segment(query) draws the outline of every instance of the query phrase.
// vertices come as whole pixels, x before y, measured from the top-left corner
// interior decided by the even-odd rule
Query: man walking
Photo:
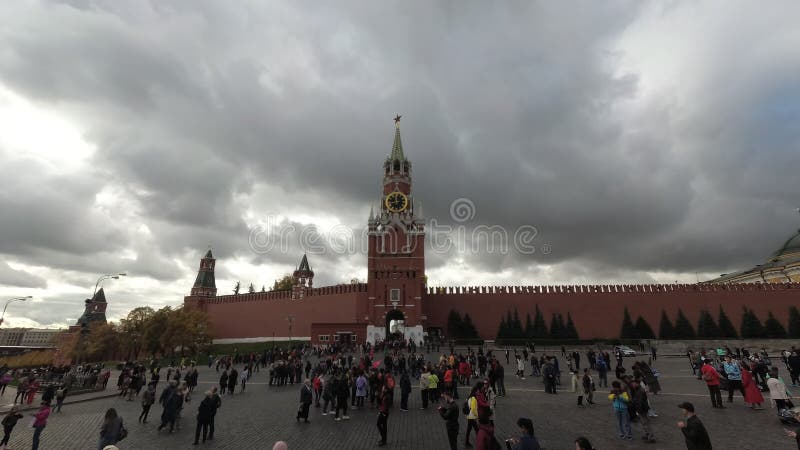
[[[309,413],[310,406],[313,400],[313,396],[310,379],[306,378],[304,383],[300,391],[300,403],[297,414],[296,419],[298,423],[302,417],[305,423],[309,423],[308,417]]]
[[[706,359],[701,370],[702,378],[706,383],[708,388],[713,408],[723,408],[720,386],[720,376],[711,363],[710,359]]]
[[[685,402],[678,405],[687,421],[679,421],[677,425],[685,436],[687,450],[713,450],[708,433],[701,421],[695,414],[693,403]]]
[[[742,374],[738,361],[733,361],[730,355],[725,355],[725,361],[723,364],[723,368],[727,376],[728,382],[728,402],[732,404],[734,390],[739,390],[744,398],[745,393],[742,381]]]
[[[387,443],[387,438],[388,420],[390,400],[390,394],[388,389],[384,384],[381,389],[378,408],[377,428],[378,428],[381,438],[378,442],[378,446],[385,446]]]
[[[457,437],[459,429],[459,414],[458,407],[454,401],[451,392],[445,392],[444,397],[445,403],[437,408],[441,416],[445,421],[448,438],[451,450],[458,450]]]

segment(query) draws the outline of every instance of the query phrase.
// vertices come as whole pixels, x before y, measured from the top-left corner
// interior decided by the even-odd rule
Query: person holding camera
[[[513,438],[505,440],[507,450],[542,450],[534,434],[533,424],[530,418],[519,418],[517,421],[517,426],[519,427],[522,434],[519,438]]]

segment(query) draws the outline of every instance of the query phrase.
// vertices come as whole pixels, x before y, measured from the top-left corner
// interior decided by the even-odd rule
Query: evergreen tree
[[[558,315],[555,313],[553,313],[551,318],[550,333],[550,337],[553,339],[560,339],[563,335],[563,331],[558,321]]]
[[[800,338],[800,312],[796,306],[792,306],[789,310],[788,329],[788,338]]]
[[[447,329],[448,337],[452,339],[457,339],[462,337],[463,326],[462,319],[459,313],[452,308],[448,315],[447,325]]]
[[[524,339],[525,337],[524,330],[521,322],[519,316],[517,309],[514,309],[512,325],[511,329],[512,335],[511,337],[517,339]]]
[[[706,310],[701,310],[698,320],[697,337],[704,338],[716,338],[720,336],[720,332],[718,327],[710,313]]]
[[[638,339],[637,331],[632,321],[627,307],[624,308],[623,318],[620,335],[620,339]]]
[[[579,336],[570,313],[568,311],[567,317],[567,321],[565,327],[565,337],[569,339],[579,339]]]
[[[535,311],[533,327],[533,338],[541,339],[545,339],[549,337],[548,329],[544,319],[543,315],[536,304]]]
[[[740,333],[741,337],[745,339],[752,338],[761,338],[765,337],[765,331],[763,325],[753,311],[745,307],[744,306]]]
[[[772,338],[781,339],[786,338],[787,334],[786,330],[780,322],[776,319],[771,311],[768,314],[768,319],[764,322],[764,328],[765,334],[767,338]]]
[[[462,323],[462,334],[463,332],[462,338],[469,339],[477,339],[480,337],[474,324],[468,312],[464,316]]]
[[[636,333],[639,339],[655,339],[655,335],[651,327],[641,315],[637,319],[634,326],[636,330]]]
[[[660,339],[673,339],[675,336],[675,332],[674,327],[672,323],[663,308],[659,328],[659,335]]]
[[[675,338],[686,339],[693,339],[696,335],[694,329],[688,319],[686,318],[681,309],[679,309],[674,328],[675,332]]]
[[[724,311],[721,304],[719,310],[719,317],[718,322],[720,333],[720,337],[725,338],[738,338],[738,334],[735,327],[730,320],[727,315]]]
[[[524,332],[526,339],[530,339],[534,337],[534,330],[533,323],[529,311],[526,315],[526,320]]]
[[[502,317],[501,320],[498,330],[496,338],[496,340],[501,341],[509,336],[508,335],[508,325],[505,317]]]

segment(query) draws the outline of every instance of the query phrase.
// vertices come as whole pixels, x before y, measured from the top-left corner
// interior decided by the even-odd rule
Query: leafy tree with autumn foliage
[[[292,276],[287,274],[280,279],[275,281],[272,288],[272,291],[290,291],[294,284],[294,280]]]
[[[74,361],[96,361],[120,359],[137,360],[144,354],[154,358],[159,356],[173,356],[186,353],[195,354],[211,344],[208,315],[204,312],[193,307],[181,307],[177,308],[165,307],[155,311],[149,307],[139,307],[129,312],[127,316],[118,323],[112,322],[94,325],[83,334],[72,348],[71,357]]]

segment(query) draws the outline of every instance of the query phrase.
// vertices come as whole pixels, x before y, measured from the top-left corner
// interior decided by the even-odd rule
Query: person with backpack
[[[6,450],[11,434],[19,419],[23,418],[23,415],[18,412],[18,406],[13,406],[3,419],[2,422],[4,434],[2,441],[0,441],[0,450]]]
[[[615,414],[618,433],[620,438],[623,439],[632,440],[632,435],[630,417],[628,409],[631,399],[627,392],[622,389],[620,382],[616,380],[612,382],[612,389],[607,398],[612,402],[612,406]]]
[[[104,420],[100,432],[100,437],[98,445],[98,450],[102,450],[107,446],[116,444],[119,441],[127,437],[127,431],[124,427],[122,418],[118,416],[117,412],[114,408],[110,408],[106,411]]]
[[[639,422],[642,426],[644,434],[643,439],[646,443],[655,443],[656,441],[652,432],[649,414],[650,407],[646,391],[640,383],[633,379],[629,384],[631,399],[630,407],[637,417]]]
[[[465,436],[465,447],[470,447],[472,446],[469,441],[470,432],[474,429],[477,437],[478,428],[479,408],[478,396],[481,395],[482,383],[478,382],[472,389],[462,408],[462,412],[467,416],[467,428]]]
[[[457,450],[458,448],[457,442],[459,427],[459,416],[458,407],[454,401],[452,394],[447,391],[444,395],[444,404],[440,405],[438,408],[440,415],[446,422],[446,429],[451,450]]]

